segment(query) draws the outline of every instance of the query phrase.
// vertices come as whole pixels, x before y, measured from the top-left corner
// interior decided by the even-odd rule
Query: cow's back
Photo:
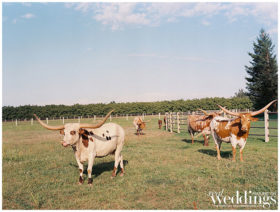
[[[104,124],[101,128],[91,130],[92,133],[93,131],[93,135],[89,136],[93,139],[93,144],[97,155],[95,156],[99,157],[103,157],[108,155],[109,154],[113,154],[117,147],[121,150],[124,144],[124,140],[125,134],[124,130],[120,125],[113,123],[106,123],[108,124]]]
[[[188,118],[188,127],[189,131],[198,132],[200,132],[204,130],[208,130],[209,132],[210,128],[210,120],[205,120],[206,116],[202,115],[189,115]]]

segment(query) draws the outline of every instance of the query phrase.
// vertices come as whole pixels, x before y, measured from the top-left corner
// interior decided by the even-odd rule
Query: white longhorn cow
[[[115,154],[115,160],[113,172],[112,177],[116,176],[118,166],[120,163],[121,171],[120,177],[124,175],[124,170],[123,159],[121,153],[124,143],[125,134],[122,127],[114,123],[110,123],[104,124],[109,116],[114,111],[110,111],[102,121],[97,124],[72,123],[68,123],[64,125],[56,126],[50,126],[41,121],[34,113],[34,115],[40,124],[47,129],[52,130],[60,130],[61,135],[64,135],[62,143],[64,147],[70,146],[73,148],[77,163],[78,163],[80,174],[79,180],[79,184],[82,184],[84,182],[83,177],[83,163],[88,161],[88,184],[92,186],[92,178],[91,176],[93,164],[96,157],[104,157],[110,154]]]

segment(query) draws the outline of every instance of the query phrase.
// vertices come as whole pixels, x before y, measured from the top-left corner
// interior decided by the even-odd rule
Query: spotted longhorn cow
[[[201,109],[198,110],[200,110],[205,114],[203,115],[188,115],[187,120],[188,127],[188,131],[191,136],[192,140],[192,144],[194,144],[194,134],[197,133],[202,134],[204,138],[204,146],[208,146],[209,145],[208,143],[209,135],[211,134],[210,127],[210,123],[213,118],[223,113],[223,111],[218,112],[208,113],[205,111]]]
[[[57,126],[52,126],[48,125],[43,122],[34,114],[39,123],[45,128],[49,130],[59,130],[63,137],[61,144],[65,147],[71,146],[73,148],[76,160],[78,164],[79,168],[80,175],[79,180],[79,184],[82,184],[84,182],[83,175],[83,163],[88,161],[88,184],[92,186],[92,178],[91,176],[94,159],[100,157],[104,157],[110,154],[114,154],[115,158],[114,168],[113,170],[112,177],[116,176],[118,166],[120,163],[121,171],[121,176],[123,176],[124,172],[123,158],[121,154],[122,149],[124,144],[125,133],[122,127],[114,123],[108,123],[104,124],[110,115],[114,111],[110,111],[102,121],[97,124],[72,123],[68,123],[63,125]]]
[[[249,113],[238,113],[232,112],[219,105],[220,110],[221,109],[226,113],[233,116],[236,116],[237,118],[230,119],[222,117],[216,117],[210,122],[211,133],[215,142],[217,152],[217,156],[218,160],[221,160],[220,151],[221,146],[222,142],[231,143],[232,147],[233,157],[233,161],[235,161],[236,151],[237,144],[240,148],[240,161],[243,161],[243,150],[246,144],[249,133],[251,121],[257,121],[258,119],[253,117],[263,112],[275,102],[278,100],[274,100],[261,109],[257,111]]]

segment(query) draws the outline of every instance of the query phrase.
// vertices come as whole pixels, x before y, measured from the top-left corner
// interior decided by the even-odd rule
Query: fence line
[[[167,131],[180,133],[185,130],[188,130],[182,127],[187,126],[187,116],[193,114],[199,115],[203,115],[204,114],[200,111],[188,111],[186,112],[167,112],[164,114],[165,122],[166,120],[165,126],[165,130]],[[265,134],[250,134],[248,135],[260,136],[264,136],[265,138],[265,142],[268,142],[270,137],[278,137],[275,135],[270,135],[270,130],[277,130],[278,128],[273,127],[269,127],[269,121],[278,121],[276,120],[269,120],[269,114],[279,114],[276,112],[268,112],[268,110],[267,109],[264,113],[264,120],[265,126],[263,127],[250,127],[253,128],[262,128],[265,130]],[[115,118],[123,118],[128,121],[130,116],[131,117],[140,116],[144,120],[146,115],[147,116],[152,116],[156,117],[161,118],[161,113],[156,114],[137,113],[139,114],[120,114],[110,115],[110,121],[111,121]],[[52,121],[58,120],[62,121],[63,125],[65,122],[65,117],[68,121],[72,117],[66,117],[60,116],[59,118],[52,117]],[[95,115],[91,116],[88,115],[87,118],[89,119],[93,119],[93,123],[94,122],[98,119],[102,119],[104,115],[100,116]],[[249,109],[244,110],[234,109],[230,111],[237,112],[250,112]],[[73,116],[73,120],[78,119],[78,123],[80,123],[83,117],[81,116]],[[15,126],[21,125],[20,124],[21,120],[17,119],[16,119],[11,121],[14,122],[15,122]],[[211,113],[212,112],[219,112],[219,110],[208,110],[207,112]],[[34,123],[34,119],[32,117],[30,120],[31,125],[35,124]],[[45,118],[47,119],[40,119],[42,120],[46,120],[47,124],[48,124],[50,118]],[[224,116],[231,118],[234,116],[229,116],[224,113]],[[22,120],[25,121],[29,121],[26,118]],[[7,120],[4,121],[7,122],[12,122]]]

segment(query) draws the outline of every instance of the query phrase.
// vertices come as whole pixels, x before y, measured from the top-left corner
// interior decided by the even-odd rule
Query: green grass
[[[145,135],[137,137],[130,116],[127,122],[125,118],[113,119],[113,121],[124,127],[126,134],[125,145],[123,151],[123,155],[125,162],[125,177],[110,178],[113,167],[113,156],[96,159],[93,169],[93,186],[89,187],[86,183],[82,186],[77,185],[79,174],[78,168],[71,148],[63,148],[60,144],[61,137],[58,132],[45,130],[35,121],[32,127],[29,122],[20,122],[16,128],[13,123],[3,123],[2,195],[3,209],[194,209],[193,203],[195,201],[198,209],[216,209],[208,195],[210,191],[223,191],[230,196],[235,195],[236,191],[277,192],[277,175],[278,171],[277,164],[277,138],[271,138],[270,143],[265,143],[263,137],[249,137],[244,152],[244,164],[239,161],[239,151],[237,151],[237,161],[232,163],[231,145],[223,143],[221,151],[222,161],[217,161],[215,148],[211,137],[209,147],[203,147],[203,137],[200,137],[192,146],[189,136],[186,131],[180,134],[167,132],[157,129],[157,118],[152,118],[144,131]],[[252,133],[263,133],[264,129],[252,129]],[[277,122],[271,122],[270,127],[277,127]],[[62,124],[58,121],[50,121],[49,124]],[[256,122],[254,126],[261,126],[264,122]],[[271,209],[277,209],[278,205],[274,205]],[[85,123],[93,120],[81,120]],[[277,135],[277,131],[271,132]]]

